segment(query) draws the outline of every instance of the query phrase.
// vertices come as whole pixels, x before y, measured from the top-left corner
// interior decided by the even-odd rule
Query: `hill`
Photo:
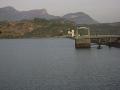
[[[0,22],[0,38],[34,38],[32,37],[38,38],[43,37],[47,37],[62,36],[67,34],[68,29],[74,29],[75,27],[74,28],[74,23],[72,23],[72,22],[61,19],[49,20],[36,18],[32,20],[13,21],[7,22]]]
[[[56,16],[55,16],[48,14],[46,9],[39,9],[27,11],[19,11],[15,9],[12,7],[3,7],[5,8],[0,8],[0,21],[9,21],[24,20],[25,19],[30,20],[36,18],[51,19],[55,19],[60,17]]]
[[[45,19],[36,18],[32,20],[13,21],[7,22],[0,22],[0,38],[34,38],[32,37],[37,38],[46,37],[63,36],[68,34],[66,33],[70,30],[74,29],[74,30],[76,29],[75,24],[75,23],[62,19],[47,20]],[[120,22],[115,22],[117,23],[111,23],[95,24],[81,24],[81,26],[89,27],[90,29],[91,34],[95,35],[100,34],[113,34],[120,35]]]
[[[98,34],[102,34],[102,35],[106,34],[107,36],[107,34],[111,35],[109,34],[114,35],[120,35],[120,22],[117,22],[113,23],[102,23],[96,24],[86,25],[82,25],[88,27],[89,27],[91,31],[91,34],[95,34],[93,35]]]
[[[35,18],[48,19],[46,20],[55,19],[60,19],[60,18],[72,21],[76,23],[77,24],[93,24],[98,23],[97,21],[92,18],[88,15],[82,12],[75,13],[71,13],[67,14],[62,17],[51,15],[48,13],[46,9],[40,9],[25,11],[19,11],[15,9],[12,7],[2,7],[4,8],[0,8],[0,21],[9,21],[24,20],[30,20]]]
[[[75,22],[77,24],[95,24],[99,22],[96,21],[88,15],[82,12],[78,12],[76,13],[70,13],[63,16],[63,19],[64,17],[67,21],[68,20]]]

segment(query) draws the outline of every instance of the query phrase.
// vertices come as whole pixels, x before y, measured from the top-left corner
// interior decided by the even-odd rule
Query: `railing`
[[[96,38],[111,38],[109,37],[114,38],[119,38],[120,36],[120,35],[89,35],[91,36],[87,35],[84,35],[80,36],[75,36],[79,39],[80,38],[91,38],[89,39]]]
[[[90,38],[105,38],[109,37],[108,38],[110,37],[113,38],[111,37],[116,38],[120,37],[120,35],[91,35]]]

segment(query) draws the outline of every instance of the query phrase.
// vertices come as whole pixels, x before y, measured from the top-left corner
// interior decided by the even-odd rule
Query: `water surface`
[[[52,39],[18,39],[0,40],[0,90],[120,90],[120,49],[116,48],[108,48],[107,46],[103,46],[103,49],[98,50],[95,45],[91,47],[93,48],[89,49],[82,49],[76,50],[74,47],[74,40],[61,38],[61,39],[56,38],[58,39],[50,38]]]

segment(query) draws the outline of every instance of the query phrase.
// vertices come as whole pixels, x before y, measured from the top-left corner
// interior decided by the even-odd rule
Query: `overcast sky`
[[[120,0],[0,0],[0,7],[11,6],[12,6],[17,9],[20,10],[27,10],[36,9],[40,9],[44,8],[47,9],[48,13],[53,14],[51,15],[56,15],[61,16],[67,13],[76,12],[84,12],[88,14],[93,18],[100,22],[117,22],[119,21],[120,23]]]

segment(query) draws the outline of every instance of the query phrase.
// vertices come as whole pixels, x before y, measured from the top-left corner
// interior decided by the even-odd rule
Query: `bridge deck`
[[[92,39],[103,38],[119,38],[120,36],[120,35],[89,35],[91,36],[87,35],[82,35],[84,36],[79,36],[79,38],[88,38]]]

